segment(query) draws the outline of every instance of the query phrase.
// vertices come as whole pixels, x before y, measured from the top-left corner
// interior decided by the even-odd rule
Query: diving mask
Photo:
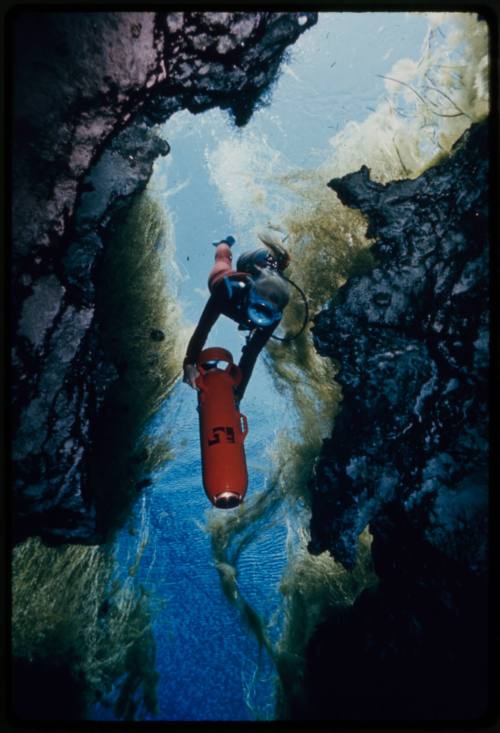
[[[281,310],[272,302],[260,296],[252,289],[249,294],[247,309],[247,315],[250,321],[258,327],[268,327],[280,320],[282,315]]]

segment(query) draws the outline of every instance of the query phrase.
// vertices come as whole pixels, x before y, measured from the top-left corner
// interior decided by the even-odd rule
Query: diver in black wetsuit
[[[209,276],[208,285],[211,294],[189,343],[183,364],[184,381],[196,389],[195,381],[199,373],[196,364],[211,329],[221,313],[237,322],[241,330],[249,330],[250,334],[244,347],[239,364],[243,377],[235,392],[238,402],[242,398],[260,352],[281,321],[283,311],[289,300],[288,284],[281,274],[289,264],[290,256],[277,238],[269,234],[259,234],[259,238],[265,246],[242,254],[238,259],[236,270],[232,269],[232,247],[236,241],[230,236],[216,243],[215,262]]]

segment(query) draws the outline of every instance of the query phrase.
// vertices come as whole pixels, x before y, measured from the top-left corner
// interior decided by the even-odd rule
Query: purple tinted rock
[[[20,7],[9,17],[13,68],[12,267],[12,304],[15,356],[13,382],[15,508],[33,531],[76,542],[93,536],[94,513],[88,501],[88,467],[92,436],[109,385],[117,375],[114,366],[106,361],[93,314],[102,231],[118,209],[128,206],[133,196],[145,188],[156,157],[169,153],[169,145],[151,130],[181,108],[199,112],[218,106],[231,112],[237,124],[245,124],[259,100],[276,77],[286,47],[316,21],[317,13],[221,12],[55,11]]]
[[[19,334],[27,338],[37,350],[41,347],[47,333],[60,309],[65,290],[55,274],[39,279],[32,287],[32,294],[26,298],[23,304],[21,316],[19,323]]]

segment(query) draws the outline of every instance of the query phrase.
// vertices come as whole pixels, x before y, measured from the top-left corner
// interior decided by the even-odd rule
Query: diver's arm
[[[249,342],[244,346],[239,363],[239,367],[242,373],[242,379],[235,391],[236,397],[240,400],[242,399],[257,359],[260,353],[272,334],[279,324],[279,322],[274,325],[265,329],[256,329],[251,337]]]
[[[196,388],[195,381],[199,373],[196,364],[200,353],[207,339],[209,333],[221,312],[213,293],[207,302],[201,315],[197,326],[190,339],[183,363],[184,377],[184,381],[194,388]]]

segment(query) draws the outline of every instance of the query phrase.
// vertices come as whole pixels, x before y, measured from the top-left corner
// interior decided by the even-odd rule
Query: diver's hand
[[[196,380],[200,373],[196,366],[192,364],[186,364],[184,367],[184,372],[183,381],[188,384],[194,389],[197,390],[199,389],[196,384]]]

